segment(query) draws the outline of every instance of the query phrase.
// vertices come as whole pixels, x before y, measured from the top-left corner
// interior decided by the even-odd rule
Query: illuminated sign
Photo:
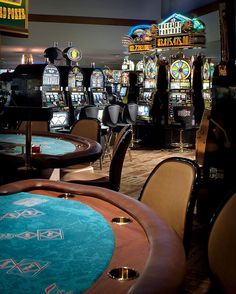
[[[129,52],[132,53],[137,53],[149,51],[154,49],[154,47],[150,44],[132,44],[127,48],[129,48]]]
[[[81,51],[80,51],[76,48],[72,47],[67,51],[67,55],[68,59],[75,62],[79,61],[82,57]]]
[[[190,46],[191,44],[190,42],[191,40],[189,36],[190,35],[181,35],[183,36],[179,36],[171,37],[173,36],[167,37],[157,37],[156,41],[156,45],[158,48],[175,47],[183,47]]]
[[[0,0],[0,31],[12,33],[22,35],[28,35],[28,0]]]
[[[190,18],[180,14],[175,13],[170,16],[158,24],[146,25],[139,25],[134,27],[130,29],[129,34],[125,36],[122,40],[123,46],[128,48],[129,53],[140,53],[150,51],[154,49],[160,49],[160,50],[177,47],[184,48],[205,47],[205,26],[203,22],[197,18]]]
[[[166,19],[162,21],[162,22],[158,24],[158,31],[156,37],[156,47],[160,49],[165,48],[182,47],[186,47],[190,48],[195,47],[204,47],[205,43],[205,25],[199,19],[195,18],[189,18],[180,14],[174,13]]]

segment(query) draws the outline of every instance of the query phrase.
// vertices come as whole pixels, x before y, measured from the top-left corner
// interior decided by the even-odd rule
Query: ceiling
[[[55,0],[29,0],[29,34],[28,38],[22,38],[0,35],[1,49],[0,54],[0,69],[14,69],[21,61],[21,57],[23,53],[33,53],[34,62],[44,62],[44,49],[53,46],[53,42],[58,42],[58,46],[62,51],[68,46],[68,42],[72,42],[73,45],[81,50],[82,54],[82,58],[79,64],[82,67],[90,67],[93,62],[98,67],[107,66],[114,69],[120,68],[125,55],[127,55],[126,48],[123,47],[121,41],[124,35],[128,34],[129,29],[135,24],[150,23],[157,22],[175,12],[189,15],[190,12],[201,12],[199,17],[206,25],[206,36],[207,44],[206,49],[200,50],[203,54],[215,60],[220,59],[220,37],[218,15],[218,11],[211,11],[215,9],[201,9],[205,7],[211,7],[217,1],[205,0],[197,0],[193,1],[185,0],[180,1],[174,0],[160,0],[156,1],[150,0],[121,0],[117,1],[111,0],[69,0],[65,1]],[[141,59],[140,55],[130,56],[130,59]],[[190,50],[185,54],[191,56],[193,50]],[[163,52],[163,55],[167,55],[171,52]],[[202,14],[201,11],[210,13]]]

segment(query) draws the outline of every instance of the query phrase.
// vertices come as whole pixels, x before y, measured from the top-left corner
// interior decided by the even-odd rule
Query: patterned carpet
[[[170,150],[134,149],[131,152],[132,160],[127,152],[122,172],[121,187],[119,191],[136,199],[140,196],[141,189],[147,177],[152,170],[159,162],[168,157],[178,156],[195,159],[195,151],[191,150],[183,153],[177,153]],[[199,294],[208,293],[210,284],[208,276],[206,253],[206,228],[201,224],[194,220],[192,239],[190,251],[187,260],[187,269],[185,285],[183,293],[186,294]],[[98,172],[107,172],[109,168],[110,160],[105,158],[102,171],[100,170],[98,161],[94,165],[94,169]]]

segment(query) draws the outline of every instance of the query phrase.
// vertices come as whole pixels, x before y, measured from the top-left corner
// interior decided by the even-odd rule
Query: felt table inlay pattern
[[[114,249],[114,235],[111,226],[103,217],[103,216],[88,206],[77,201],[61,199],[23,192],[21,192],[4,197],[0,197],[1,210],[0,215],[0,294],[53,293],[82,293],[92,285],[104,271],[108,265],[112,256]]]

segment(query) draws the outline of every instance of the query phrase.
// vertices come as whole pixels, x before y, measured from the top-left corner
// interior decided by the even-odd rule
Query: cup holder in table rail
[[[116,217],[112,219],[111,222],[119,225],[123,225],[130,224],[132,221],[133,220],[127,217]]]
[[[113,279],[115,279],[121,281],[126,281],[135,279],[139,277],[139,273],[134,269],[127,267],[118,267],[120,268],[115,268],[111,270],[108,274],[109,277]]]
[[[77,196],[71,193],[63,193],[59,195],[58,194],[58,198],[68,199],[76,197]]]

